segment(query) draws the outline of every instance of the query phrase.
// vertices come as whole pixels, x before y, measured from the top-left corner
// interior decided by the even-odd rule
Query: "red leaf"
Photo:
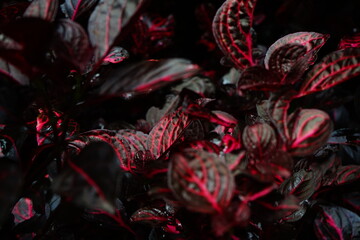
[[[256,158],[262,161],[268,156],[273,153],[277,146],[277,137],[272,127],[265,123],[260,123],[250,126],[246,126],[243,132],[242,139],[244,146],[248,152],[256,156]]]
[[[95,62],[97,62],[103,58],[109,51],[113,45],[115,40],[118,36],[123,28],[130,20],[133,15],[136,11],[140,3],[136,0],[129,1],[125,0],[109,0],[105,1],[100,1],[91,15],[89,21],[88,30],[90,38],[91,43],[96,47],[95,58]]]
[[[221,150],[219,146],[209,141],[205,140],[197,140],[195,141],[187,141],[182,144],[181,145],[182,149],[190,148],[192,149],[203,150],[207,152],[218,154],[219,154]]]
[[[322,34],[314,32],[299,32],[295,33],[289,34],[281,38],[271,45],[266,54],[264,61],[265,65],[267,69],[273,70],[279,73],[283,76],[290,72],[297,60],[306,54],[311,53],[314,57],[317,52],[325,43],[330,36],[326,34]],[[311,61],[307,63],[310,65]]]
[[[189,115],[185,113],[180,109],[162,118],[154,127],[149,134],[147,142],[147,148],[151,151],[155,158],[158,158],[165,152],[181,137],[185,130],[190,124],[193,121],[189,119]]]
[[[22,16],[27,17],[31,17],[40,18],[49,21],[53,21],[55,20],[58,9],[59,4],[58,0],[34,0],[28,7]]]
[[[110,63],[116,64],[121,62],[128,58],[129,58],[129,54],[124,48],[118,47],[114,47],[104,59],[102,65],[106,65]]]
[[[251,29],[253,21],[253,14],[256,2],[256,0],[226,0],[217,12],[213,22],[213,32],[218,45],[226,57],[230,58],[235,65],[235,67],[241,70],[254,65],[254,62],[252,54],[252,42]]]
[[[324,181],[324,185],[340,185],[344,184],[351,183],[360,179],[360,166],[354,165],[349,165],[345,166],[340,166],[336,171],[334,176],[330,179],[325,182]]]
[[[33,208],[33,203],[31,199],[27,198],[21,198],[16,204],[13,209],[12,211],[12,215],[13,213],[15,220],[14,218],[15,225],[30,219],[35,215],[35,212]]]
[[[199,67],[184,59],[176,58],[171,59],[155,60],[142,61],[137,63],[122,66],[111,71],[109,75],[105,76],[105,81],[99,90],[99,94],[106,95],[119,95],[128,98],[132,97],[137,94],[146,93],[153,91],[163,86],[171,83],[175,81],[190,77],[197,73],[199,71]]]
[[[345,49],[336,51],[326,56],[317,64],[313,68],[308,74],[300,89],[299,97],[312,93],[328,89],[347,80],[360,74],[360,48],[347,48]]]
[[[292,156],[297,156],[301,157],[310,155],[321,146],[326,143],[332,131],[333,127],[331,120],[327,113],[320,110],[314,109],[303,109],[293,113],[289,117],[288,126],[291,133],[290,136],[288,150]]]
[[[65,0],[65,3],[61,5],[61,8],[65,15],[72,20],[73,20],[87,11],[96,4],[97,0]]]
[[[360,47],[360,33],[355,33],[355,34],[343,37],[340,41],[339,44],[338,49],[343,49],[347,48]]]
[[[222,213],[223,211],[229,204],[233,194],[235,185],[233,177],[224,161],[220,159],[218,155],[199,150],[187,149],[181,153],[177,153],[172,156],[168,174],[169,182],[169,186],[177,198],[182,201],[184,205],[192,211],[206,213]]]
[[[131,222],[134,222],[145,223],[157,226],[159,225],[163,225],[170,221],[170,216],[168,216],[167,212],[161,209],[152,207],[146,207],[139,209],[133,213],[130,219]]]

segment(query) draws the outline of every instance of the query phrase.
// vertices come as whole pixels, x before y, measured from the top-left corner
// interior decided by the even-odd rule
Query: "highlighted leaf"
[[[181,153],[177,153],[172,156],[168,174],[169,182],[169,186],[177,198],[189,209],[196,212],[209,213],[221,213],[229,204],[234,191],[234,180],[232,175],[226,164],[218,155],[200,150],[187,149]]]
[[[153,207],[145,207],[135,211],[132,215],[130,219],[131,222],[145,223],[150,224],[155,226],[162,225],[163,225],[170,221],[170,217],[166,211],[166,210],[161,209]]]
[[[226,0],[217,12],[213,21],[213,30],[214,36],[218,45],[226,57],[232,61],[237,69],[241,70],[254,65],[254,62],[252,54],[252,40],[251,31],[253,20],[253,16],[256,0]]]
[[[33,208],[33,203],[31,199],[27,198],[21,198],[15,205],[12,211],[12,215],[13,214],[15,219],[14,220],[15,225],[16,225],[32,218],[35,214],[35,212]]]
[[[297,156],[301,157],[311,155],[313,152],[326,143],[332,131],[333,127],[331,120],[327,113],[320,110],[314,109],[302,109],[302,110],[292,113],[289,117],[288,125],[290,133],[290,143],[288,149],[292,156]]]
[[[347,80],[360,74],[360,48],[348,48],[336,51],[324,57],[319,63],[314,66],[307,76],[301,87],[299,96],[303,96],[312,93],[328,89]]]
[[[360,238],[360,231],[359,233],[360,225],[360,217],[356,214],[344,208],[335,206],[328,206],[320,205],[318,213],[315,219],[314,229],[318,239],[341,240],[354,240]]]
[[[31,17],[40,18],[49,21],[53,21],[55,20],[58,9],[59,4],[58,0],[34,0],[28,7],[22,16],[27,17]]]
[[[115,64],[123,61],[128,58],[129,58],[129,54],[124,48],[118,47],[114,47],[104,59],[102,65],[107,65],[111,63]]]
[[[98,0],[65,0],[65,4],[64,2],[61,6],[61,9],[66,16],[72,20],[74,20],[81,15],[87,11],[96,4]]]

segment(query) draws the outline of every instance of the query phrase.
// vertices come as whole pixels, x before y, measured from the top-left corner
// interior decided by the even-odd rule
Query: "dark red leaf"
[[[86,68],[92,57],[93,51],[88,38],[87,34],[81,25],[68,19],[60,19],[57,23],[54,42],[53,47],[57,56],[62,59],[69,63],[81,72],[84,72]]]
[[[21,85],[28,85],[29,83],[29,79],[25,74],[21,72],[20,68],[19,68],[0,58],[0,73],[1,73],[9,77],[15,82]]]
[[[326,239],[333,240],[354,240],[360,238],[360,217],[356,214],[344,208],[335,206],[328,206],[320,205],[318,213],[315,219],[314,229],[317,237],[320,240]]]
[[[288,122],[288,126],[290,133],[290,142],[288,146],[288,150],[293,156],[297,156],[301,157],[311,155],[316,150],[326,143],[332,131],[333,127],[332,122],[328,114],[320,110],[314,109],[303,109],[290,114]]]
[[[190,77],[197,73],[199,69],[198,65],[191,64],[188,60],[177,58],[172,59],[156,60],[142,61],[137,63],[125,65],[111,71],[109,75],[105,76],[105,82],[101,87],[99,93],[105,95],[118,95],[129,98],[136,94],[143,93],[147,93],[155,90],[165,85],[173,82],[179,80]]]
[[[324,185],[340,185],[344,184],[351,183],[360,179],[360,166],[356,165],[348,165],[346,166],[340,166],[336,171],[332,177],[332,179],[328,179],[328,180],[324,182]]]
[[[356,34],[346,36],[341,39],[339,43],[338,49],[343,49],[347,48],[360,47],[360,33],[354,33]]]
[[[184,134],[185,130],[190,124],[192,121],[187,114],[182,111],[182,109],[180,109],[162,118],[154,127],[149,134],[147,142],[147,148],[151,151],[155,158],[158,158],[165,152]]]
[[[131,18],[138,8],[141,3],[141,0],[109,0],[105,1],[100,1],[91,15],[89,21],[88,29],[90,40],[94,47],[96,47],[95,58],[95,62],[97,62],[107,55],[107,54],[113,46],[115,40],[118,36],[125,25],[129,22]]]
[[[130,219],[131,222],[144,223],[150,224],[156,226],[163,225],[170,221],[170,217],[167,212],[162,209],[151,207],[146,207],[139,209],[133,213]]]
[[[9,23],[10,22],[23,15],[23,13],[29,5],[31,3],[25,2],[19,2],[7,6],[0,9],[0,23],[5,24]]]
[[[87,11],[96,4],[98,0],[65,0],[65,1],[66,2],[61,5],[61,9],[68,18],[72,18],[70,19],[73,20]]]
[[[265,160],[270,154],[273,154],[277,146],[277,137],[273,128],[269,125],[265,123],[261,123],[250,126],[246,126],[243,132],[242,139],[244,146],[248,152],[252,154],[261,161]]]
[[[118,47],[113,47],[109,53],[104,59],[102,65],[107,65],[111,63],[115,64],[123,61],[128,58],[129,58],[129,54],[124,48]]]
[[[224,147],[223,151],[225,152],[223,153],[229,153],[236,150],[240,149],[242,146],[240,139],[238,139],[229,134],[227,134],[223,136],[222,140],[222,144]]]
[[[330,36],[326,34],[322,34],[314,32],[297,32],[285,36],[276,41],[273,45],[271,45],[266,54],[264,61],[266,68],[277,72],[284,76],[291,70],[298,59],[311,52],[314,57],[317,52],[325,43]],[[312,57],[311,59],[310,57],[308,64],[310,66]]]
[[[33,207],[33,203],[31,199],[27,198],[21,198],[15,205],[12,211],[12,215],[13,214],[15,219],[14,220],[15,225],[30,219],[35,215],[35,212]]]
[[[234,179],[223,159],[221,159],[218,155],[200,150],[187,149],[181,153],[177,153],[172,156],[168,174],[169,182],[169,186],[175,195],[186,207],[192,211],[206,213],[222,213],[223,211],[229,204],[234,191]]]
[[[27,17],[31,17],[40,18],[49,21],[54,21],[58,10],[59,4],[58,0],[34,0],[28,7],[22,16]]]
[[[237,69],[241,70],[254,65],[254,62],[252,54],[252,40],[251,31],[253,20],[253,14],[256,2],[256,0],[226,0],[217,12],[213,22],[213,32],[218,45],[226,57],[228,57],[234,64]]]
[[[328,89],[347,80],[360,74],[360,48],[348,48],[336,51],[324,57],[319,63],[315,65],[312,69],[307,75],[305,80],[301,86],[299,96],[303,96],[312,93]]]
[[[255,67],[250,67],[246,69],[242,72],[240,77],[237,83],[237,88],[240,96],[244,95],[243,91],[249,90],[258,91],[273,91],[279,89],[280,86],[282,86],[281,79],[275,74],[271,71],[259,66],[253,66]]]

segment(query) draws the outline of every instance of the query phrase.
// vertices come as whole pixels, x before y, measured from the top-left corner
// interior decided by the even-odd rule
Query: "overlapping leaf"
[[[356,48],[360,47],[360,34],[358,33],[355,34],[347,36],[345,36],[340,40],[338,48],[339,49],[351,48],[358,47]]]
[[[227,57],[232,61],[236,68],[241,70],[254,65],[254,62],[252,54],[252,42],[251,29],[253,21],[253,14],[256,2],[256,0],[226,0],[217,12],[213,22],[213,31],[217,44],[225,55]]]
[[[340,185],[344,184],[351,183],[360,179],[360,166],[354,165],[348,165],[344,166],[340,166],[336,171],[332,179],[328,179],[325,183],[324,181],[324,185]]]
[[[55,20],[59,5],[59,1],[57,0],[34,0],[28,7],[22,16],[27,17],[34,17],[43,19],[49,21],[53,21]]]
[[[294,156],[306,156],[311,154],[321,146],[326,143],[332,131],[333,127],[331,120],[328,114],[320,110],[314,109],[302,109],[302,110],[295,112],[289,116],[288,126],[290,133],[290,143],[288,147],[289,152]]]
[[[326,56],[317,64],[313,67],[311,71],[307,74],[306,78],[301,87],[299,96],[303,96],[312,93],[328,89],[347,80],[360,74],[360,48],[348,48],[336,51]]]
[[[195,212],[210,213],[221,213],[229,205],[234,189],[234,181],[233,177],[224,161],[220,159],[218,155],[200,150],[187,149],[181,153],[177,153],[172,156],[168,174],[169,186],[175,195],[186,207]]]
[[[113,70],[108,76],[105,76],[105,82],[101,87],[99,93],[105,95],[119,95],[128,97],[138,93],[150,92],[175,81],[190,77],[197,73],[199,71],[199,67],[184,59],[176,58],[171,59],[144,61],[123,66]]]
[[[65,0],[65,1],[61,6],[61,8],[65,15],[73,20],[81,15],[87,11],[91,8],[96,4],[98,0]]]

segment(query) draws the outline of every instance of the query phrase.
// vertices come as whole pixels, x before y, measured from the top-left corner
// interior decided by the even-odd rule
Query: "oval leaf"
[[[347,48],[345,49],[336,51],[326,56],[317,64],[313,68],[307,75],[306,78],[301,87],[299,96],[303,96],[312,93],[328,89],[347,80],[360,74],[360,48]]]
[[[277,141],[275,132],[271,126],[265,123],[256,124],[251,126],[246,126],[243,132],[242,138],[244,146],[250,153],[255,155],[260,161],[270,154],[276,149],[277,145]]]
[[[96,4],[98,0],[65,0],[65,3],[61,5],[61,9],[66,16],[72,20],[73,20],[87,11]]]
[[[320,110],[314,109],[303,109],[293,113],[289,116],[289,120],[288,125],[290,133],[290,141],[288,149],[292,156],[296,156],[301,157],[310,155],[321,146],[326,143],[332,131],[333,127],[331,120],[328,114]]]
[[[181,153],[174,154],[171,158],[168,175],[169,182],[169,186],[177,198],[182,201],[184,205],[192,211],[206,213],[221,213],[229,204],[234,191],[234,181],[233,177],[224,161],[220,159],[218,155],[200,150],[187,149]]]
[[[59,4],[58,0],[34,0],[28,7],[22,16],[27,17],[31,17],[40,18],[49,21],[53,21],[55,20],[58,9]]]
[[[216,42],[222,51],[234,64],[236,68],[241,70],[254,65],[254,62],[252,54],[252,42],[251,29],[253,21],[253,16],[256,0],[226,0],[216,13],[213,23],[213,31]]]

